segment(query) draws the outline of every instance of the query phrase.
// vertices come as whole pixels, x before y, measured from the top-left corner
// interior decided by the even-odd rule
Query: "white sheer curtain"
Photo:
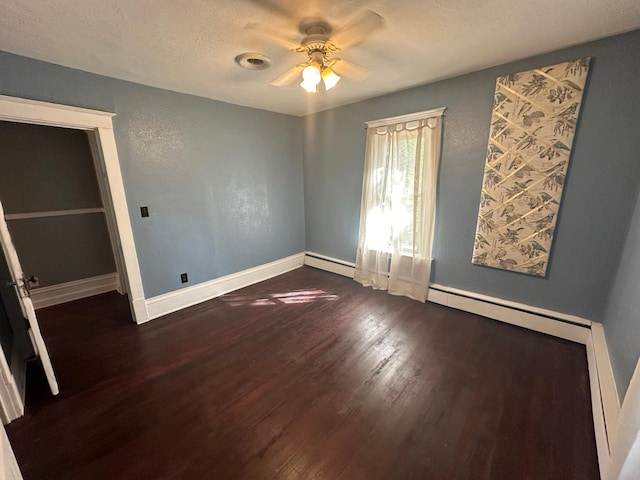
[[[366,286],[387,290],[392,294],[405,296],[424,302],[427,296],[430,275],[436,200],[436,191],[441,135],[441,111],[437,116],[400,122],[381,126],[372,126],[368,128],[361,208],[359,240],[354,279]]]

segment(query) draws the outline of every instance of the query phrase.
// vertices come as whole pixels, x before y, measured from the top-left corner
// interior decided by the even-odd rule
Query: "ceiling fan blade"
[[[251,22],[245,26],[245,30],[256,33],[273,41],[277,44],[290,50],[295,50],[300,46],[299,42],[283,33],[279,30],[260,23]]]
[[[294,82],[301,74],[305,64],[298,64],[288,70],[278,77],[269,83],[275,86],[280,87],[287,86]]]
[[[369,71],[360,66],[346,60],[337,58],[332,61],[331,67],[337,75],[347,77],[356,81],[361,81],[369,75]]]
[[[295,18],[293,13],[286,8],[282,7],[277,0],[247,0],[252,3],[261,9],[266,11],[270,13],[281,17],[285,19],[292,20]]]
[[[339,29],[331,35],[331,42],[342,49],[361,43],[367,37],[376,30],[382,28],[384,24],[383,18],[379,15],[371,10],[367,10]]]

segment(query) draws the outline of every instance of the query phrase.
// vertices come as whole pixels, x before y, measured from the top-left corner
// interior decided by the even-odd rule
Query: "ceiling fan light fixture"
[[[301,82],[299,85],[309,93],[317,93],[317,84],[310,82],[306,81]]]
[[[330,67],[326,67],[322,70],[322,74],[321,74],[326,90],[330,90],[332,88],[340,81],[341,77],[336,74]]]
[[[322,78],[321,74],[320,65],[316,62],[312,62],[304,68],[302,73],[303,81],[300,86],[310,93],[317,93],[317,86],[320,82]]]
[[[321,75],[320,66],[317,62],[313,62],[304,68],[302,74],[303,80],[306,82],[312,83],[317,86],[321,80]]]

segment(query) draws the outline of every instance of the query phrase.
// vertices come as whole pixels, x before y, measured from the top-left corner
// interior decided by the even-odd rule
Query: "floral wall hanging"
[[[589,65],[590,57],[575,60],[529,71],[507,75],[497,79],[477,226],[472,263],[539,276],[545,276],[581,103]]]

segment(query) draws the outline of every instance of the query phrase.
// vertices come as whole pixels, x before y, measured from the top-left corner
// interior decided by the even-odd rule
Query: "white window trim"
[[[429,118],[435,118],[443,115],[447,107],[441,107],[433,109],[414,113],[391,117],[365,122],[366,127],[368,128],[386,126],[402,122],[407,122]]]

